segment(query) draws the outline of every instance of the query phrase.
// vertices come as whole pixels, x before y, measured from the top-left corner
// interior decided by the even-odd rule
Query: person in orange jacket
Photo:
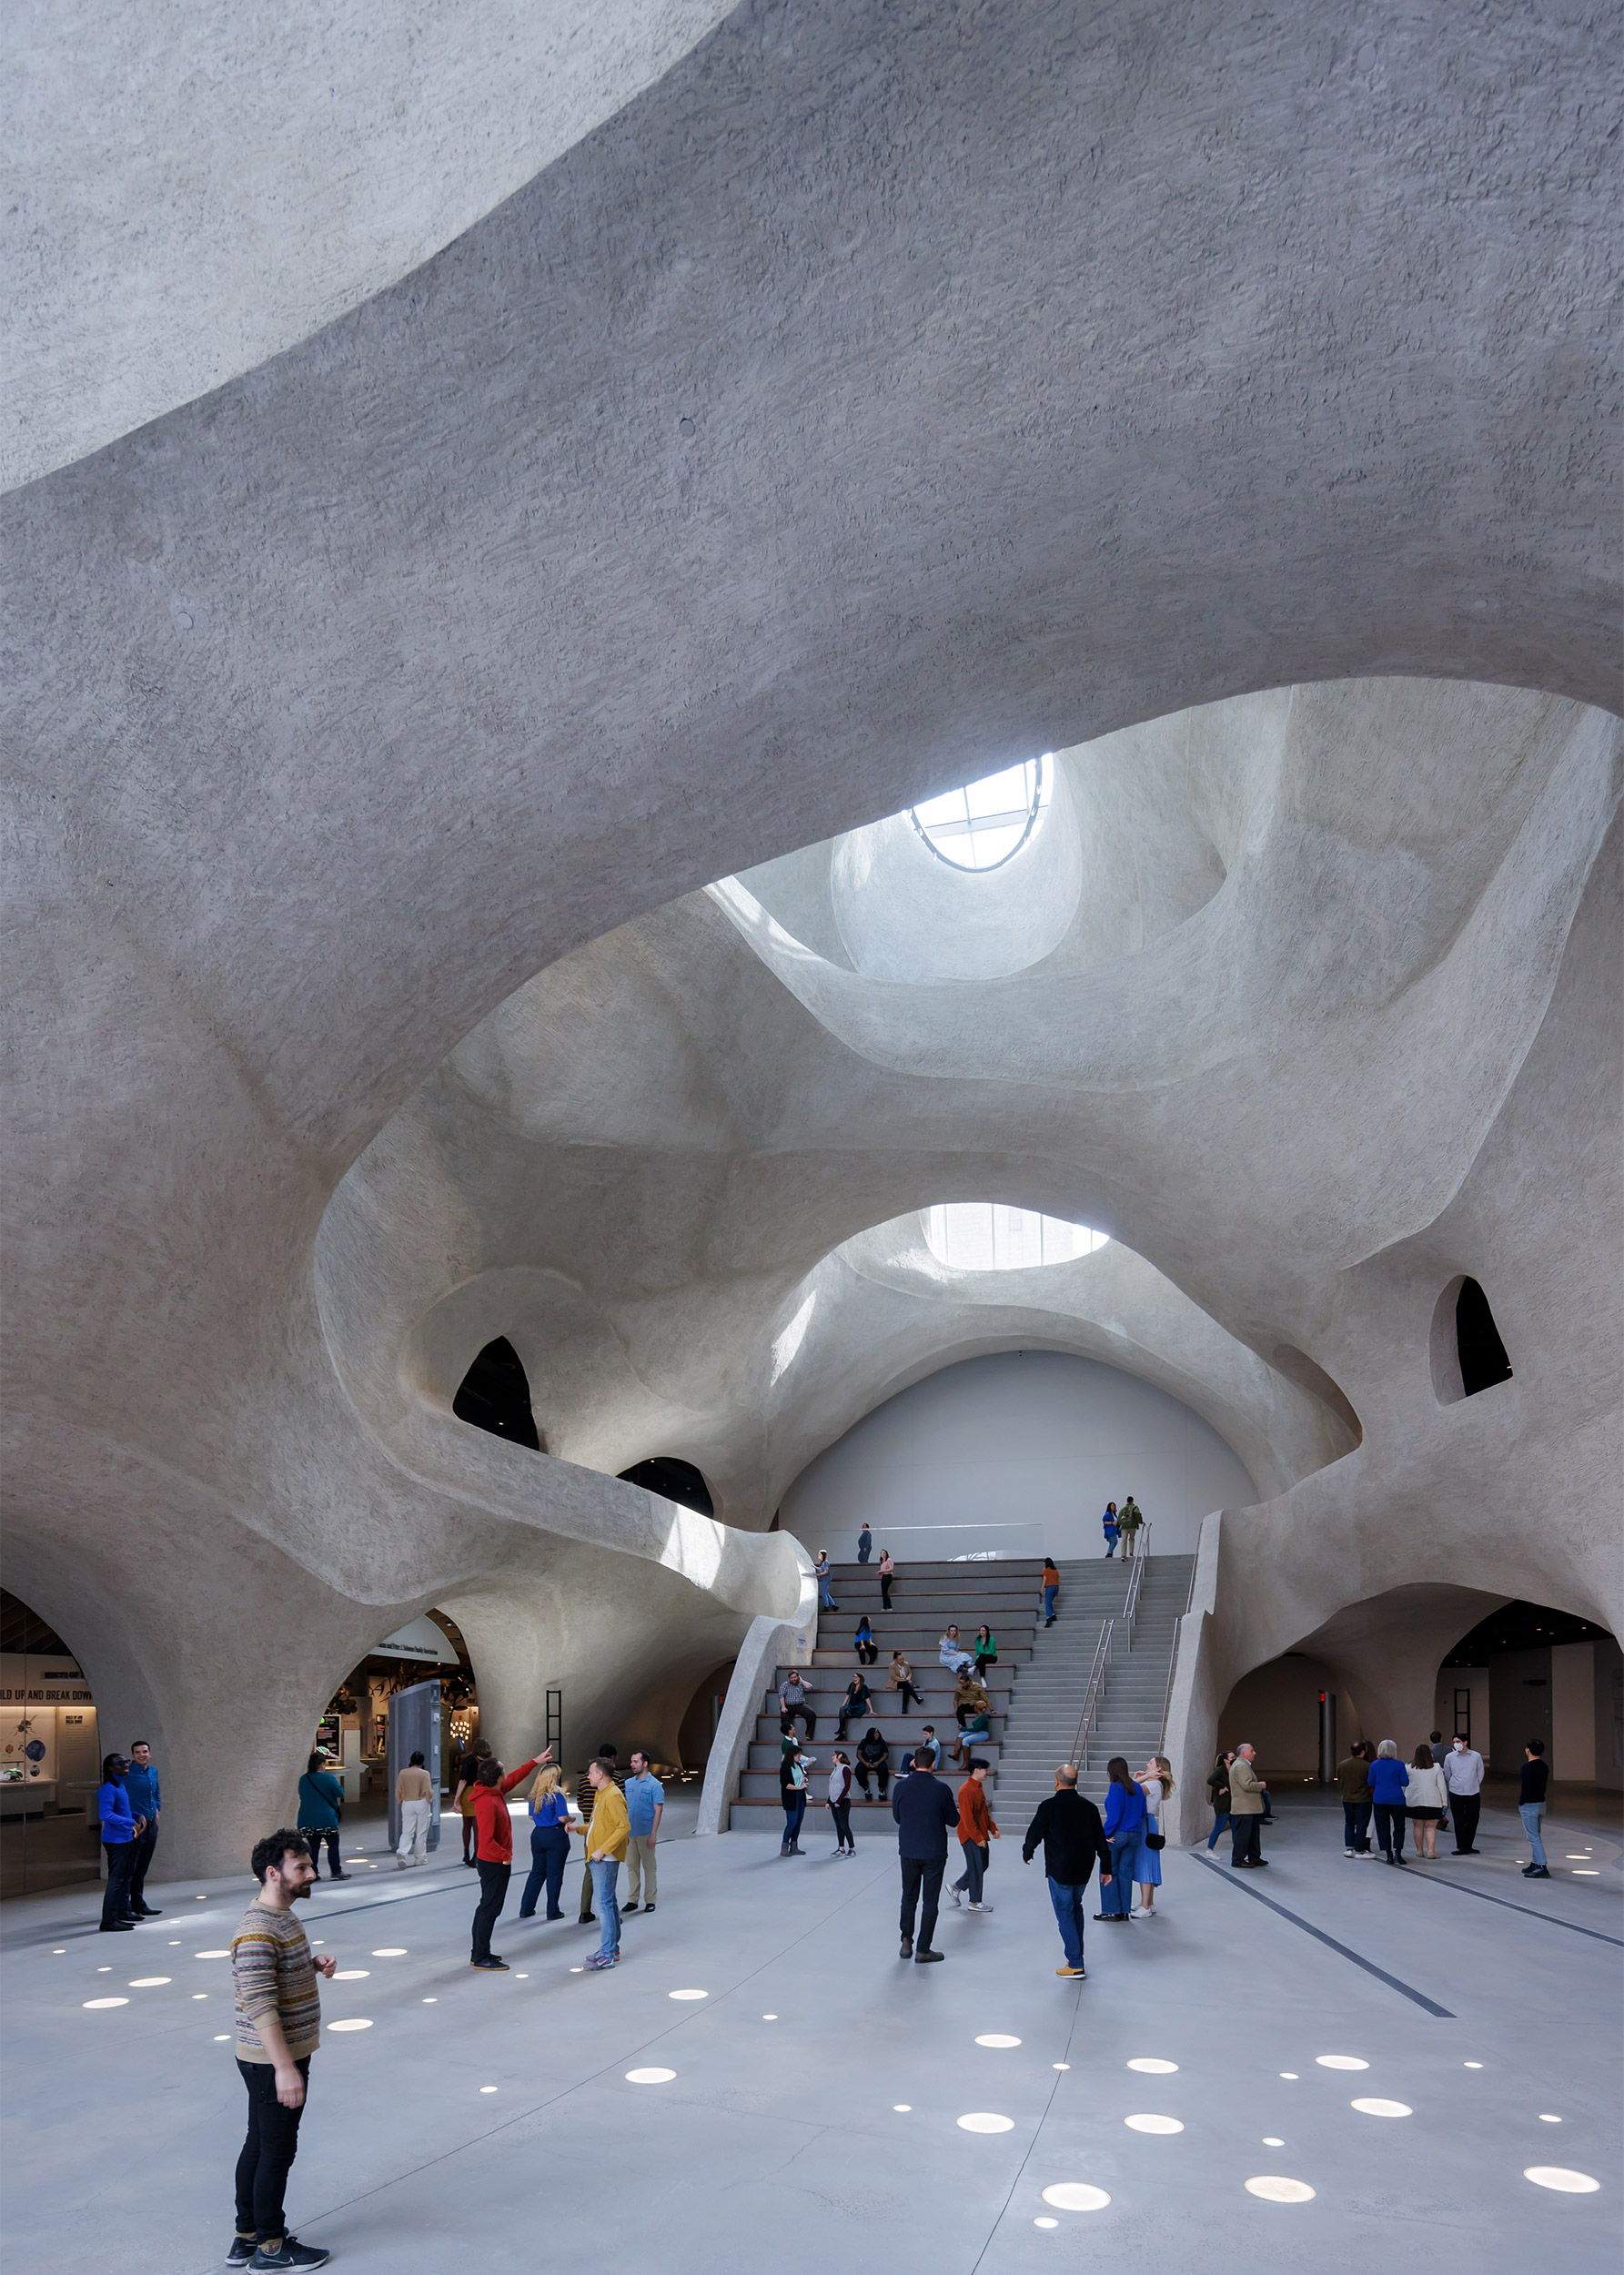
[[[504,1795],[551,1758],[550,1745],[540,1756],[532,1758],[507,1776],[494,1757],[481,1761],[473,1790],[474,1813],[478,1829],[476,1857],[481,1892],[473,1919],[470,1965],[484,1971],[505,1971],[507,1963],[490,1951],[491,1932],[504,1905],[512,1866],[511,1821]]]
[[[983,1900],[983,1878],[990,1861],[990,1841],[1002,1837],[991,1813],[983,1787],[990,1764],[972,1758],[967,1777],[960,1788],[958,1835],[964,1858],[964,1873],[950,1890],[956,1909],[960,1905],[962,1892],[968,1890],[968,1910],[979,1913],[990,1912],[994,1907]]]

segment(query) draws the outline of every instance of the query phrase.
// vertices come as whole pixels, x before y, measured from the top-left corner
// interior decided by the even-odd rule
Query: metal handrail
[[[1197,1560],[1193,1557],[1185,1608],[1176,1620],[1165,1687],[1157,1750],[1159,1754],[1165,1751],[1167,1724],[1170,1714],[1171,1699],[1182,1636],[1182,1626],[1191,1609],[1196,1575]]]
[[[1092,1663],[1074,1747],[1069,1758],[1080,1773],[1084,1765],[1083,1750],[1109,1661],[1115,1622],[1107,1619],[1102,1625]]]
[[[1126,1646],[1131,1652],[1133,1645],[1133,1625],[1136,1615],[1143,1578],[1143,1561],[1136,1557],[1132,1565],[1122,1616],[1125,1624]]]

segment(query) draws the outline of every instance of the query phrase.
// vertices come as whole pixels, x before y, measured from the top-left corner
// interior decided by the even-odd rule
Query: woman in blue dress
[[[1137,1876],[1138,1901],[1134,1916],[1146,1919],[1155,1917],[1155,1891],[1162,1883],[1160,1847],[1151,1845],[1153,1835],[1160,1835],[1162,1808],[1174,1791],[1175,1783],[1168,1758],[1154,1754],[1136,1778],[1146,1803],[1145,1835]]]

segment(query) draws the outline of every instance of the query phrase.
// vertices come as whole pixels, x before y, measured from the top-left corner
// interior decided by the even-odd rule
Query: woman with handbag
[[[1164,1805],[1174,1791],[1175,1783],[1167,1756],[1152,1754],[1144,1771],[1137,1774],[1136,1781],[1144,1794],[1147,1812],[1138,1874],[1138,1904],[1133,1916],[1145,1919],[1155,1917],[1155,1890],[1162,1882],[1160,1852],[1165,1845],[1165,1836],[1160,1828],[1159,1816]]]

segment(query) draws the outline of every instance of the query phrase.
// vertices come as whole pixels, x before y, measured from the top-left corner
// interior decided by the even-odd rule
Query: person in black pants
[[[144,1740],[131,1743],[130,1766],[123,1779],[134,1817],[144,1821],[144,1828],[137,1836],[129,1891],[129,1911],[134,1917],[161,1917],[161,1908],[150,1906],[145,1899],[145,1883],[157,1844],[161,1807],[161,1789],[149,1743]]]
[[[129,1892],[140,1831],[144,1830],[144,1821],[134,1818],[123,1779],[130,1764],[122,1754],[109,1754],[103,1761],[103,1781],[97,1794],[97,1807],[107,1869],[100,1927],[103,1932],[126,1931],[138,1923],[132,1912]]]
[[[889,1747],[877,1727],[872,1724],[857,1748],[855,1769],[856,1782],[865,1800],[871,1798],[870,1774],[877,1775],[880,1799],[883,1801],[887,1796],[890,1782]]]
[[[490,1951],[491,1934],[504,1905],[511,1876],[512,1857],[511,1821],[504,1796],[514,1785],[547,1763],[552,1752],[550,1745],[541,1756],[533,1758],[505,1777],[499,1762],[491,1757],[482,1761],[473,1795],[479,1835],[476,1853],[480,1892],[472,1924],[470,1965],[484,1971],[502,1971],[507,1963]]]
[[[913,1957],[915,1964],[933,1963],[945,1956],[933,1948],[942,1884],[947,1858],[947,1829],[958,1824],[959,1805],[954,1792],[926,1767],[911,1768],[898,1780],[892,1800],[893,1816],[898,1825],[902,1887],[900,1916],[901,1958]],[[915,1912],[919,1914],[918,1944],[914,1942]]]
[[[873,1700],[863,1675],[860,1673],[851,1683],[838,1712],[837,1738],[843,1741],[848,1735],[848,1722],[872,1711]]]

